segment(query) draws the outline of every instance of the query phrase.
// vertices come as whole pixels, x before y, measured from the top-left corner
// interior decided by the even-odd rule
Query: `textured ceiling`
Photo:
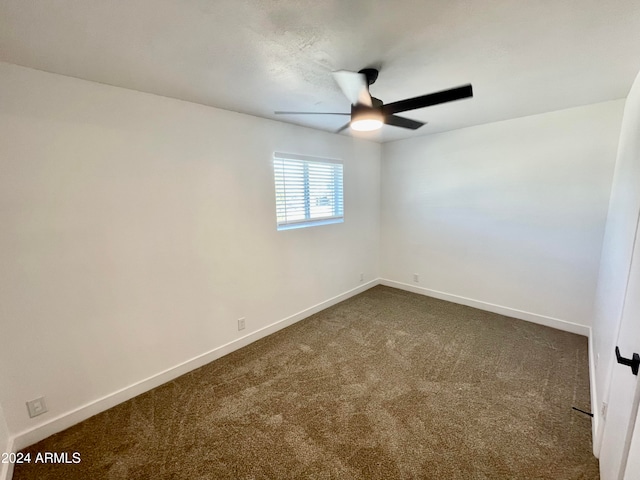
[[[345,122],[345,116],[274,116],[273,110],[349,111],[349,104],[332,79],[331,71],[341,69],[356,71],[369,65],[381,68],[379,79],[371,88],[372,94],[387,103],[472,82],[475,98],[404,113],[408,117],[429,123],[415,132],[386,125],[371,138],[383,142],[625,97],[640,66],[640,3],[636,0],[540,0],[536,1],[478,0],[326,0],[322,1],[224,0],[0,0],[0,60],[42,70],[326,130],[335,130]]]

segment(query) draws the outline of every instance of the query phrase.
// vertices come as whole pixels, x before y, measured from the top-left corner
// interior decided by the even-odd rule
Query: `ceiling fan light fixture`
[[[364,110],[354,114],[350,123],[350,127],[354,130],[359,131],[373,131],[381,128],[383,124],[383,116],[381,112],[374,110]]]

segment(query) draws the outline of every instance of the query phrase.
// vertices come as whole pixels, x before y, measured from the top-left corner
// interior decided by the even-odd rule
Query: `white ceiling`
[[[382,72],[370,92],[387,103],[472,82],[475,98],[408,112],[402,115],[430,123],[415,132],[387,125],[372,138],[383,142],[625,97],[640,66],[640,3],[636,0],[448,0],[61,0],[0,0],[0,60],[7,62],[84,79],[326,130],[334,130],[346,123],[346,116],[274,116],[273,110],[334,111],[349,112],[349,104],[333,80],[330,71],[341,69],[356,71],[367,66],[378,66]]]

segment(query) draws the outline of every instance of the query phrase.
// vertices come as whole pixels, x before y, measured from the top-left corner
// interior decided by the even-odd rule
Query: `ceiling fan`
[[[350,115],[350,121],[334,133],[338,133],[349,127],[358,131],[368,131],[378,129],[384,124],[415,130],[426,124],[394,114],[466,98],[473,96],[472,85],[470,84],[438,92],[385,104],[380,100],[370,95],[369,88],[376,80],[379,73],[377,69],[371,68],[366,68],[356,73],[344,70],[332,72],[333,77],[351,104],[351,113],[327,112],[310,112],[276,111],[275,114],[284,115]]]

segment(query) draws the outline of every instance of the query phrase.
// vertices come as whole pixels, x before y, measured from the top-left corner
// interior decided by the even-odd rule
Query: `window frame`
[[[344,164],[342,160],[337,159],[279,152],[274,152],[272,160],[276,213],[276,225],[278,231],[302,228],[322,225],[344,223]],[[278,166],[278,161],[283,162],[287,161],[299,163],[302,170],[303,179],[302,181],[303,187],[297,186],[299,188],[304,188],[304,214],[305,218],[292,220],[279,220],[279,213],[283,205],[286,213],[286,192],[284,202],[279,201],[279,183],[278,175],[285,178],[284,165]],[[312,217],[311,206],[312,195],[310,191],[312,184],[322,179],[324,173],[316,172],[317,177],[313,177],[309,167],[321,169],[327,165],[333,166],[331,172],[334,184],[330,192],[333,197],[333,201],[330,205],[332,209],[332,215],[320,217]],[[300,203],[296,206],[300,210]]]

